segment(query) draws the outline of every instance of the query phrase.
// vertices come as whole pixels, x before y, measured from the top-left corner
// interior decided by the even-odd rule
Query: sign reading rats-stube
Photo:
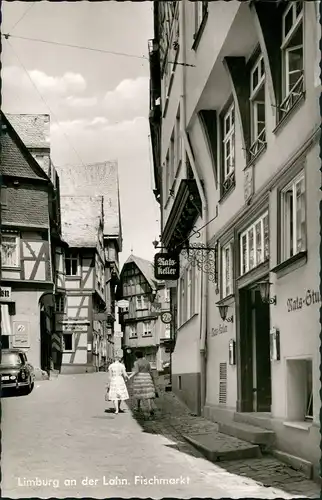
[[[176,255],[168,253],[157,253],[154,257],[154,271],[155,279],[166,280],[178,280],[180,275],[180,264],[179,255]]]

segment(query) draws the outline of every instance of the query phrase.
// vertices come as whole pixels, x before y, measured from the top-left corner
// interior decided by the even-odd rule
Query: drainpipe
[[[186,61],[186,55],[184,39],[185,18],[184,14],[185,2],[183,1],[179,3],[179,44],[181,55],[181,85],[180,108],[180,125],[183,142],[182,152],[183,151],[182,159],[185,159],[185,153],[187,153],[202,203],[202,225],[204,226],[207,222],[208,215],[207,202],[194,159],[186,131],[186,122],[185,81],[186,69],[184,65]],[[201,295],[200,318],[200,397],[201,411],[203,414],[203,409],[206,399],[206,351],[207,329],[207,279],[203,271],[201,274]],[[202,242],[206,247],[207,243],[207,226],[202,232]],[[185,172],[185,179],[187,176],[187,167],[184,160]]]

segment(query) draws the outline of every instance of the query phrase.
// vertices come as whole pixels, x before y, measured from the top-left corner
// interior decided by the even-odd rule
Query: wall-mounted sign
[[[304,307],[308,307],[314,304],[321,302],[321,299],[320,292],[309,289],[306,292],[302,297],[296,296],[298,297],[287,299],[287,306],[288,312],[291,312],[302,309]]]
[[[170,312],[163,312],[161,315],[161,321],[166,324],[167,324],[171,323],[172,319],[172,313]]]
[[[125,300],[121,300],[116,303],[117,307],[121,309],[124,309],[129,307],[129,301],[124,299]]]
[[[180,264],[179,255],[175,255],[168,253],[157,253],[154,257],[154,273],[155,279],[166,280],[178,280],[180,275]]]
[[[280,359],[280,334],[278,329],[274,328],[273,327],[270,331],[270,357],[272,361],[279,361]]]
[[[114,333],[114,337],[117,338],[123,338],[123,332],[121,331],[115,331]]]
[[[219,328],[212,328],[211,331],[211,336],[215,336],[226,333],[228,330],[228,328],[226,324],[221,324],[217,327]]]
[[[29,326],[30,326],[29,322],[23,321],[13,321],[13,329],[14,333],[13,340],[13,347],[18,348],[29,348],[30,346],[29,333]]]
[[[231,365],[235,365],[236,363],[236,359],[235,352],[236,354],[235,344],[235,340],[233,339],[232,338],[229,342],[229,364]]]
[[[74,331],[83,332],[87,332],[88,326],[83,324],[72,323],[70,324],[63,324],[62,326],[62,330],[66,332],[67,331],[69,332]]]
[[[11,299],[11,287],[0,287],[0,301],[12,300]]]

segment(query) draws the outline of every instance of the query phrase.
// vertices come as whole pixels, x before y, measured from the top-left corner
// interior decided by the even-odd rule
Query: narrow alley
[[[34,390],[28,397],[6,397],[2,401],[2,496],[11,498],[88,497],[94,498],[131,497],[152,498],[175,497],[180,498],[203,497],[221,498],[225,497],[238,498],[242,497],[271,498],[317,497],[319,493],[318,485],[304,479],[299,481],[299,473],[292,472],[297,478],[293,490],[281,487],[265,487],[260,481],[247,476],[247,462],[216,465],[206,460],[171,428],[167,429],[167,408],[158,407],[154,421],[142,422],[142,427],[128,407],[123,414],[115,415],[110,412],[111,405],[104,400],[106,377],[105,372],[81,375],[62,375],[49,381],[36,382]],[[273,474],[274,460],[264,458],[252,460],[258,470],[270,468]]]

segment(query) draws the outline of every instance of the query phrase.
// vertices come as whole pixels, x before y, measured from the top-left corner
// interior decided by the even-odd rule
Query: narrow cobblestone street
[[[270,458],[236,461],[229,463],[213,464],[205,459],[182,438],[182,430],[178,426],[180,420],[185,432],[191,432],[201,425],[212,426],[198,417],[191,416],[172,394],[160,394],[154,420],[136,420],[128,408],[123,414],[115,415],[109,412],[111,405],[104,401],[106,373],[79,375],[62,375],[53,380],[37,382],[31,395],[24,397],[10,397],[2,399],[2,496],[11,498],[88,497],[95,498],[126,497],[157,498],[168,497],[189,498],[193,497],[232,498],[248,497],[265,498],[319,497],[319,486],[303,478],[301,474]],[[146,479],[154,484],[144,484]]]

